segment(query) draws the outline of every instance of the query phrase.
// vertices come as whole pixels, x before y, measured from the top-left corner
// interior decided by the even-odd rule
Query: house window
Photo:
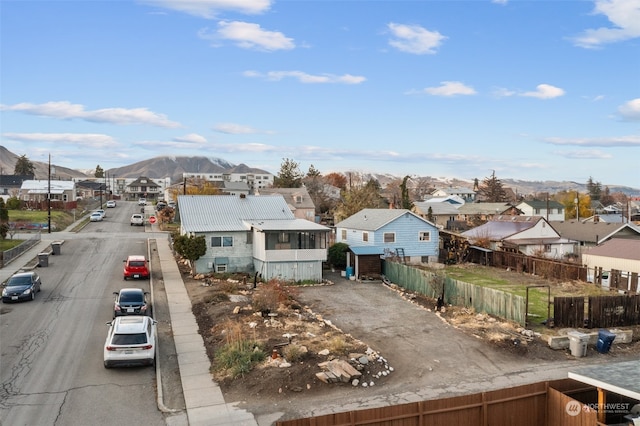
[[[391,232],[389,233],[384,233],[383,236],[384,243],[395,243],[395,233],[391,233]]]
[[[540,215],[541,211],[539,208],[535,208],[534,210],[534,214],[536,215]]]
[[[367,231],[363,231],[362,236],[362,241],[364,242],[368,242],[368,233]]]
[[[213,236],[215,237],[211,237],[211,246],[214,247],[232,247],[233,245],[233,237],[221,236]]]
[[[341,232],[341,240],[347,240],[347,231],[346,229],[342,229]]]
[[[430,232],[428,231],[423,231],[419,232],[419,241],[430,241]]]
[[[546,244],[544,247],[544,251],[547,253],[551,252],[552,251],[551,246],[550,244]]]
[[[288,233],[284,233],[284,232],[278,234],[278,243],[289,243],[290,241],[290,234]]]

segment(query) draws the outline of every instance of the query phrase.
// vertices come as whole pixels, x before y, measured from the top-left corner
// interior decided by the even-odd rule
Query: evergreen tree
[[[1,196],[0,199],[0,223],[8,223],[9,219],[9,216],[8,209],[5,204],[4,200]]]
[[[28,159],[26,155],[21,155],[18,159],[15,165],[14,171],[14,175],[18,175],[35,176],[35,167],[33,163]]]
[[[97,165],[95,170],[94,177],[99,178],[104,178],[104,171],[100,165]]]
[[[482,184],[479,188],[478,192],[484,202],[504,202],[508,201],[506,193],[501,182],[495,175],[495,171],[493,171],[492,175],[484,179]]]
[[[379,182],[374,179],[370,179],[367,184],[361,187],[354,187],[349,190],[343,191],[343,196],[341,201],[336,210],[336,220],[341,221],[365,208],[384,208],[384,201],[380,194],[380,187]]]
[[[405,176],[400,186],[401,190],[402,204],[402,208],[410,210],[414,207],[414,203],[410,200],[408,186],[407,188],[407,183],[410,178],[409,176]]]
[[[193,273],[193,263],[206,253],[207,247],[205,236],[201,235],[196,237],[195,236],[177,235],[174,238],[174,250],[183,257],[189,260],[191,265],[192,271]]]
[[[601,195],[602,190],[600,182],[594,182],[593,178],[590,176],[586,184],[587,190],[591,200],[598,201],[600,201]]]
[[[300,171],[298,163],[291,159],[285,158],[282,163],[280,170],[278,174],[274,179],[274,187],[283,188],[298,188],[302,186],[302,179],[303,175]]]

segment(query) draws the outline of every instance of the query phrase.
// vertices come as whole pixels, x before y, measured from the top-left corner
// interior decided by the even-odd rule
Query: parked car
[[[131,217],[130,224],[131,226],[135,225],[139,226],[143,226],[144,224],[144,216],[141,214],[133,214]]]
[[[116,201],[114,200],[108,200],[106,204],[106,207],[109,208],[115,208],[116,206]]]
[[[3,288],[2,293],[2,302],[4,303],[25,300],[34,300],[37,292],[41,292],[41,280],[39,276],[36,272],[19,272],[12,275],[6,282],[2,284]]]
[[[97,212],[101,214],[103,218],[103,220],[106,216],[106,211],[103,209],[98,209],[94,211]]]
[[[92,212],[90,216],[90,220],[91,222],[95,222],[102,221],[103,219],[103,215],[99,212],[95,211],[97,212]]]
[[[130,278],[135,279],[148,279],[150,275],[148,267],[146,258],[141,255],[130,255],[127,259],[123,261],[125,263],[123,272],[124,280],[126,280]]]
[[[164,202],[158,202],[156,205],[156,209],[157,211],[161,211],[163,209],[167,207],[167,204]]]
[[[123,288],[118,292],[114,292],[115,297],[114,304],[114,317],[130,315],[150,315],[151,313],[150,305],[148,302],[146,297],[148,293],[139,288]]]
[[[145,206],[146,204],[146,198],[139,198],[138,203],[139,206]]]
[[[157,322],[150,317],[137,315],[137,316],[118,317],[107,323],[109,330],[105,341],[103,355],[105,368],[110,368],[117,365],[149,365],[153,366],[155,363],[155,348],[156,344],[155,337],[156,334],[155,329]]]

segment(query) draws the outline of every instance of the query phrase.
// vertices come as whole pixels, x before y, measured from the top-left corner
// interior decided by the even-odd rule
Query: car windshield
[[[16,286],[22,286],[29,285],[31,284],[31,280],[30,276],[15,276],[10,278],[6,285],[7,287]]]
[[[138,333],[136,334],[114,334],[112,340],[112,345],[128,345],[147,344],[147,337],[145,333]]]
[[[138,293],[121,293],[119,299],[120,303],[141,303],[143,302],[143,298],[142,294]]]

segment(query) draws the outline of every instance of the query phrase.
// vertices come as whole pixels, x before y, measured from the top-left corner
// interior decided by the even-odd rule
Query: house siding
[[[437,228],[425,222],[410,214],[406,214],[374,231],[364,231],[355,229],[341,228],[337,228],[336,237],[336,241],[345,243],[351,246],[372,246],[383,247],[395,253],[396,249],[400,248],[404,249],[405,256],[419,259],[424,256],[438,256],[439,239]],[[391,243],[384,243],[384,233],[395,233],[395,242]],[[430,241],[419,241],[419,235],[421,231],[426,231],[430,232]],[[362,241],[363,232],[368,232],[368,241]],[[347,239],[342,239],[342,230],[346,230]]]
[[[214,272],[214,264],[216,258],[224,257],[228,259],[227,268],[227,272],[244,272],[253,273],[253,259],[252,246],[247,244],[247,232],[211,232],[213,233],[196,234],[205,236],[207,247],[207,252],[200,258],[196,261],[195,268],[196,272],[201,273]],[[211,247],[211,239],[214,236],[226,237],[233,236],[233,247]]]
[[[318,282],[322,281],[322,262],[313,261],[283,262],[270,262],[266,263],[255,258],[254,263],[254,269],[264,277],[277,278],[288,281],[309,281]]]

